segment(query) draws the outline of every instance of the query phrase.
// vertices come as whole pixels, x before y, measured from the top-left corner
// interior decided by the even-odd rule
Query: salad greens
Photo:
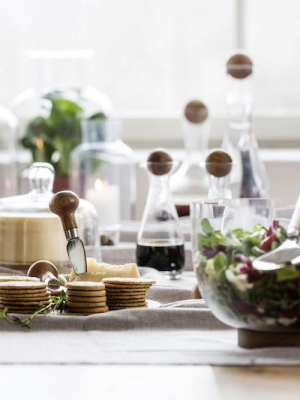
[[[273,272],[261,272],[253,268],[252,262],[259,256],[274,249],[284,242],[287,237],[286,230],[275,220],[269,230],[258,223],[251,232],[240,229],[234,229],[225,234],[218,230],[214,230],[208,219],[202,219],[202,233],[198,237],[198,246],[200,257],[197,273],[202,289],[210,307],[219,315],[224,316],[224,322],[234,320],[237,326],[245,326],[249,325],[258,327],[285,326],[300,327],[300,296],[299,292],[300,276],[300,268],[293,266],[288,266]]]

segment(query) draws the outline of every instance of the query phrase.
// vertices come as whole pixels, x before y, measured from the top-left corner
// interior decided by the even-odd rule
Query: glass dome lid
[[[0,199],[0,266],[10,270],[26,272],[32,263],[42,259],[53,262],[60,272],[68,273],[71,267],[66,250],[66,241],[60,219],[49,210],[49,203],[53,195],[54,169],[49,163],[34,163],[29,170],[29,182],[30,190],[28,194]],[[95,209],[88,201],[80,200],[80,204],[76,212],[76,219],[80,236],[85,246],[87,256],[101,260],[98,226],[98,217]]]
[[[18,196],[14,196],[0,199],[0,213],[28,213],[45,212],[50,213],[49,208],[49,201],[53,194],[54,170],[53,165],[46,163],[34,163],[29,170],[29,182],[30,192],[27,194]]]

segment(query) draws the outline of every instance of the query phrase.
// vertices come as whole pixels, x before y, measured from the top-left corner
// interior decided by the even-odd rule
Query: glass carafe
[[[209,117],[209,112],[207,107],[201,100],[193,100],[186,105],[182,122],[183,137],[185,146],[183,162],[177,172],[171,177],[170,182],[172,192],[174,200],[179,216],[189,215],[189,207],[190,201],[197,198],[206,196],[208,186],[205,171],[203,168],[203,164],[208,144],[208,138],[211,121]]]
[[[253,92],[252,84],[253,78],[253,67],[251,59],[246,54],[234,54],[227,62],[227,71],[229,87],[226,99],[228,107],[228,123],[222,146],[228,151],[232,158],[235,167],[231,175],[231,186],[234,198],[266,198],[269,194],[267,174],[263,163],[259,156],[258,144],[254,133],[252,129],[252,114]]]
[[[229,183],[230,175],[232,168],[232,159],[228,153],[221,149],[214,149],[207,155],[205,163],[205,167],[207,172],[209,184],[208,195],[208,199],[232,199],[232,194]]]
[[[147,166],[150,185],[146,204],[140,228],[138,233],[137,246],[137,261],[138,265],[151,267],[157,269],[171,279],[176,279],[180,274],[184,266],[185,257],[184,248],[184,239],[180,228],[178,216],[171,193],[169,185],[169,178],[172,173],[173,161],[169,154],[162,150],[156,150],[148,156]]]

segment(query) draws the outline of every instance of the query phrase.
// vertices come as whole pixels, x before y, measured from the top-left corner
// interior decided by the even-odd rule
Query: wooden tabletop
[[[126,366],[107,365],[103,366],[76,365],[72,366],[56,365],[0,365],[1,399],[13,399],[18,398],[34,400],[63,399],[94,399],[99,398],[107,400],[129,399],[154,400],[190,400],[200,399],[207,400],[287,400],[299,399],[300,393],[300,368],[282,367],[221,367],[199,366]]]

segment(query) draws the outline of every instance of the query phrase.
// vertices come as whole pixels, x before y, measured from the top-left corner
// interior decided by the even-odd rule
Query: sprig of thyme
[[[8,316],[8,307],[4,308],[0,313],[0,318],[4,318],[8,322],[14,324],[19,324],[22,328],[26,328],[31,329],[30,324],[37,314],[38,315],[46,314],[51,311],[58,311],[62,313],[64,311],[65,307],[66,300],[64,291],[60,291],[62,292],[57,296],[51,296],[51,303],[45,306],[40,302],[37,306],[37,310],[32,314],[29,317],[21,319],[21,318],[14,316]]]

